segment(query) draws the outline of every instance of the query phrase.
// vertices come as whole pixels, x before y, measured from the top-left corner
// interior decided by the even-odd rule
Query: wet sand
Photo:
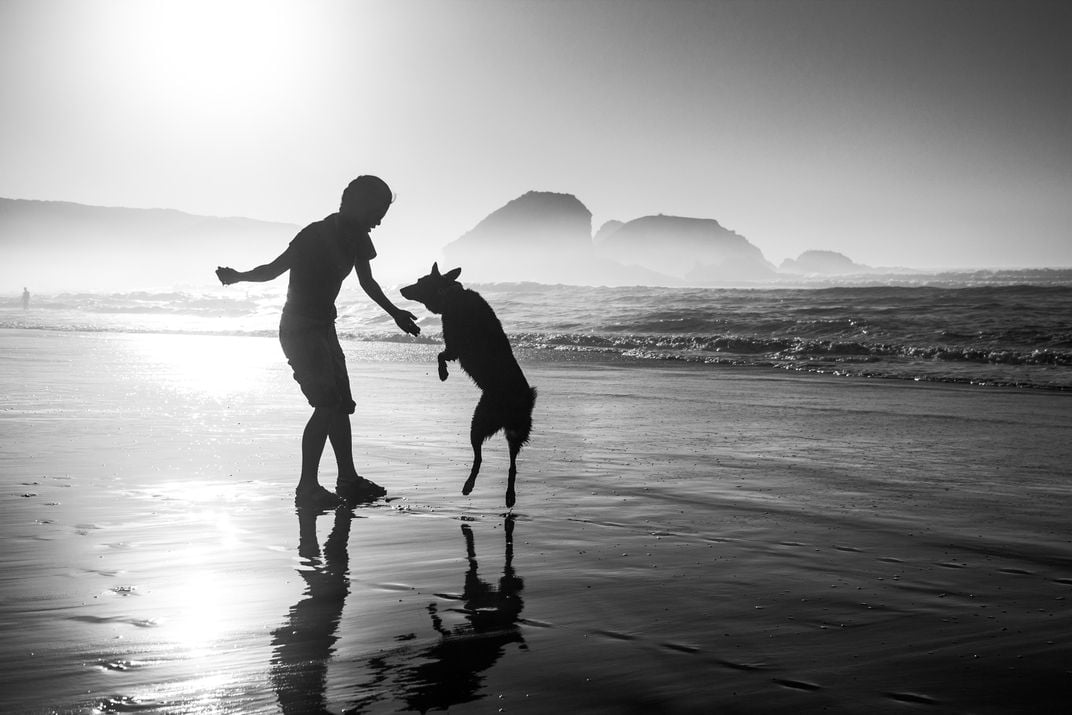
[[[1072,396],[1066,394],[788,374],[770,370],[521,358],[539,392],[533,440],[520,457],[517,507],[504,510],[506,448],[500,436],[488,444],[481,479],[471,498],[459,494],[470,462],[467,430],[477,391],[458,370],[446,384],[435,377],[434,346],[347,345],[358,408],[354,428],[358,469],[389,489],[388,500],[352,510],[299,517],[292,504],[301,429],[308,414],[273,339],[40,332],[0,330],[0,529],[5,547],[0,558],[0,711],[197,713],[450,711],[455,712],[1056,712],[1072,699]],[[335,477],[326,454],[323,480]]]

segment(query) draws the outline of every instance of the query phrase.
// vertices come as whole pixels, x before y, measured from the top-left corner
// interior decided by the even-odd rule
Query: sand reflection
[[[283,713],[313,713],[326,711],[325,693],[328,664],[338,638],[336,634],[349,588],[349,558],[347,545],[353,513],[344,506],[335,511],[333,527],[321,551],[317,536],[316,519],[322,513],[299,509],[299,551],[303,567],[299,572],[306,583],[304,597],[289,610],[285,623],[273,633],[272,644],[271,680]]]
[[[474,535],[468,523],[461,526],[468,563],[462,594],[454,596],[438,595],[459,602],[457,607],[442,610],[434,603],[428,606],[432,629],[440,636],[433,646],[418,652],[400,651],[371,659],[369,664],[380,692],[389,691],[391,696],[405,703],[405,709],[422,712],[447,709],[452,706],[481,698],[484,675],[504,654],[508,645],[515,644],[522,649],[527,648],[518,622],[523,607],[522,590],[524,585],[513,569],[513,540],[515,517],[509,514],[504,521],[505,545],[504,567],[496,585],[479,576]]]
[[[523,608],[522,591],[524,584],[513,568],[515,517],[509,514],[504,521],[504,562],[498,582],[483,579],[479,572],[475,539],[471,526],[463,523],[461,530],[468,565],[461,594],[438,594],[441,599],[458,603],[446,609],[434,603],[428,606],[431,630],[438,636],[433,645],[422,648],[401,648],[369,659],[370,681],[359,685],[355,704],[344,711],[355,714],[392,700],[394,707],[424,712],[481,699],[485,672],[498,662],[512,643],[523,650],[526,646],[518,621]],[[334,525],[321,551],[317,536],[315,512],[299,511],[299,553],[303,562],[299,572],[307,584],[301,600],[291,607],[283,625],[272,633],[271,681],[283,713],[326,712],[327,670],[339,638],[338,629],[350,587],[349,561],[347,543],[354,514],[342,507],[334,513]]]

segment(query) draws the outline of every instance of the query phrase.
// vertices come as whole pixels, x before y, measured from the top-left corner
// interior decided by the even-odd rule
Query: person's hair
[[[351,203],[355,203],[363,199],[382,199],[389,204],[394,202],[394,194],[386,183],[378,177],[370,175],[362,175],[350,182],[343,192],[340,205],[340,209]]]

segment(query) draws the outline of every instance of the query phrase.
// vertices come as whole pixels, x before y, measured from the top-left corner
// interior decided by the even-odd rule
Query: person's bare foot
[[[340,505],[344,502],[340,496],[318,484],[311,487],[299,486],[295,492],[295,505],[300,508],[317,509],[332,509]]]
[[[336,486],[336,493],[349,503],[362,502],[370,502],[386,495],[386,489],[375,483],[358,475],[347,477],[339,477]]]

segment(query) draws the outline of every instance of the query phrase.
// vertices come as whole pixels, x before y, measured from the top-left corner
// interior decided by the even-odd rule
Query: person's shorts
[[[293,375],[311,406],[336,409],[347,414],[353,414],[356,406],[352,396],[344,355],[338,339],[333,320],[322,321],[284,313],[280,323],[279,338],[283,351],[293,371]]]

